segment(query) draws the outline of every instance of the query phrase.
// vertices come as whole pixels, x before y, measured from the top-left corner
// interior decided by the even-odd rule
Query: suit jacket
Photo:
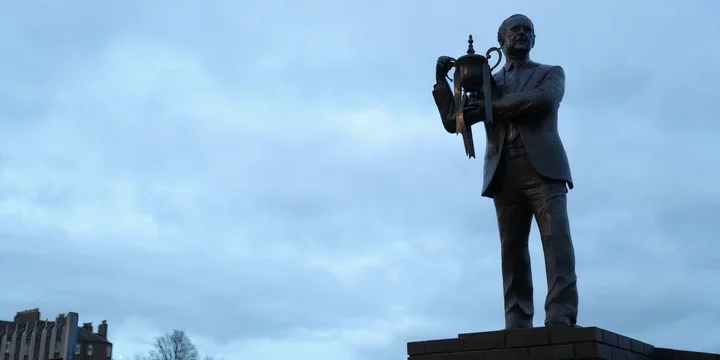
[[[497,72],[493,76],[501,97],[493,101],[493,124],[484,123],[483,115],[478,114],[470,117],[469,123],[483,122],[487,138],[484,162],[484,174],[482,196],[493,197],[491,184],[504,150],[508,121],[512,121],[518,126],[529,161],[538,173],[548,178],[566,182],[569,188],[573,189],[573,184],[568,159],[558,132],[558,111],[565,91],[565,75],[562,67],[531,62],[532,70],[523,72],[518,85],[511,84],[507,86],[503,83],[505,68]],[[450,133],[456,133],[454,96],[447,81],[435,85],[432,93],[445,128]],[[466,96],[463,101],[468,101]]]

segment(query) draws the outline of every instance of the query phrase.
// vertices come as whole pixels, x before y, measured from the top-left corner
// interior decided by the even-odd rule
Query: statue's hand
[[[478,122],[483,121],[485,113],[484,101],[480,100],[474,100],[476,101],[471,101],[466,104],[463,109],[463,113],[465,117],[469,122],[470,124],[474,124]]]
[[[478,113],[484,111],[484,102],[481,98],[480,100],[471,101],[467,103],[463,109],[463,112],[467,114],[472,113]]]
[[[444,79],[449,71],[455,64],[455,59],[451,57],[445,56],[440,56],[437,61],[436,68],[436,79]]]

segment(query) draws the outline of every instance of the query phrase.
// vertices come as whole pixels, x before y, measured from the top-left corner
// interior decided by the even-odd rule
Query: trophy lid
[[[466,54],[461,56],[457,59],[456,63],[456,65],[459,60],[461,64],[467,64],[467,61],[475,62],[478,61],[485,59],[482,55],[479,55],[475,52],[473,44],[474,42],[472,35],[469,35],[468,40],[468,48]]]

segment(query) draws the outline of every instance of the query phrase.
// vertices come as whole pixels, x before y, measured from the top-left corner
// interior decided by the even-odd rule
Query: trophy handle
[[[491,53],[493,52],[497,52],[498,56],[498,58],[496,64],[491,67],[490,68],[490,72],[491,72],[499,65],[502,60],[502,52],[500,48],[496,47],[492,47],[487,50],[486,55],[486,59],[488,59],[488,60],[492,58]]]

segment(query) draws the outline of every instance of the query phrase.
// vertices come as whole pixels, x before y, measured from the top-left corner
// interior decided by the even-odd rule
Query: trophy
[[[468,47],[467,54],[460,57],[454,61],[454,65],[455,69],[452,82],[454,82],[454,93],[456,121],[456,133],[462,135],[466,154],[469,158],[475,158],[475,152],[472,134],[471,127],[465,123],[464,114],[465,98],[474,100],[483,99],[485,115],[484,120],[486,124],[493,124],[492,107],[494,80],[492,76],[492,72],[500,63],[502,59],[502,51],[497,47],[493,47],[489,48],[484,56],[476,54],[473,45],[473,39],[471,34],[468,40]],[[488,61],[491,57],[492,52],[498,52],[498,59],[494,66],[490,67]]]

